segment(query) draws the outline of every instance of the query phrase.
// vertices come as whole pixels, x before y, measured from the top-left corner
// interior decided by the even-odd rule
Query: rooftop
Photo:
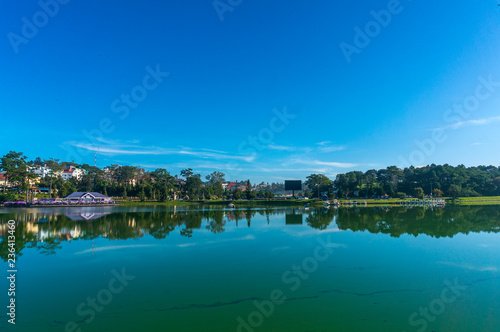
[[[66,198],[74,198],[72,199],[81,198],[87,194],[95,198],[100,198],[109,199],[109,197],[100,193],[94,192],[75,192],[65,197]]]

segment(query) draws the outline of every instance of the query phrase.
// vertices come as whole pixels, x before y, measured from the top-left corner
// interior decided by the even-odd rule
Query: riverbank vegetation
[[[462,197],[500,196],[500,168],[493,166],[466,167],[462,164],[455,167],[447,164],[443,165],[432,164],[424,167],[410,167],[402,169],[395,166],[391,166],[377,171],[373,169],[365,172],[355,171],[337,175],[333,183],[339,197],[350,197],[354,196],[369,197],[376,195],[385,195],[402,198],[409,196],[422,198],[432,193],[433,198],[447,196],[455,198]]]
[[[161,168],[149,171],[137,167],[113,165],[102,169],[91,165],[60,161],[56,159],[40,159],[30,160],[21,152],[11,151],[0,159],[0,174],[2,190],[0,202],[45,197],[64,197],[76,191],[85,192],[96,191],[120,201],[165,202],[172,201],[211,201],[215,204],[229,199],[234,200],[263,201],[272,199],[278,194],[286,194],[283,183],[267,183],[253,184],[248,180],[227,182],[223,172],[215,171],[203,177],[189,168],[181,170],[179,175],[172,175],[168,170]],[[330,199],[365,200],[370,204],[380,204],[379,198],[389,199],[382,203],[396,203],[409,198],[443,197],[460,198],[457,203],[465,203],[476,204],[480,202],[491,204],[492,200],[470,200],[474,197],[500,196],[500,168],[495,166],[478,166],[470,167],[432,164],[424,167],[408,167],[403,169],[393,166],[378,170],[372,169],[365,172],[355,171],[339,174],[333,180],[322,174],[311,174],[306,179],[304,187],[297,195],[311,198]],[[77,169],[79,175],[62,177],[62,175]],[[286,205],[303,204],[304,202],[287,202]],[[43,168],[43,175],[37,173]],[[45,189],[45,195],[40,190]]]

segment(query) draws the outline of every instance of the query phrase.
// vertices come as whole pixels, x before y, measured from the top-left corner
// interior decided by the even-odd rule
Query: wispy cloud
[[[300,152],[307,153],[317,151],[315,152],[327,153],[344,150],[346,149],[346,146],[331,145],[329,141],[320,142],[315,145],[309,147],[293,146],[271,144],[266,147],[271,150],[291,152]]]
[[[98,252],[114,250],[118,250],[136,248],[153,247],[156,245],[122,245],[118,246],[113,246],[101,247],[93,249],[89,249],[78,252],[75,253],[77,254],[82,254],[94,252]]]
[[[338,151],[344,150],[347,148],[344,146],[323,146],[325,147],[320,147],[319,150],[324,153],[326,153]]]
[[[237,171],[239,172],[244,170],[240,164],[236,163],[232,164],[233,163],[225,163],[206,161],[198,162],[200,161],[191,161],[188,163],[184,163],[162,164],[150,164],[152,163],[145,164],[135,165],[147,168],[167,168],[165,169],[174,168],[181,168],[179,169],[187,168],[191,168],[195,170],[204,170],[204,169],[228,171]]]
[[[292,164],[301,164],[315,166],[325,166],[330,167],[345,168],[349,168],[358,166],[358,164],[352,163],[348,163],[332,161],[311,160],[303,159],[296,159],[289,162]]]
[[[192,246],[196,246],[198,244],[194,243],[186,243],[182,244],[178,244],[177,247],[183,248]]]
[[[266,147],[272,150],[285,151],[296,151],[298,147],[290,146],[277,145],[271,144]]]
[[[439,128],[435,128],[438,129],[442,130],[449,129],[459,129],[464,127],[473,126],[478,126],[487,125],[493,123],[500,122],[500,116],[496,116],[496,117],[485,118],[473,120],[462,121]]]
[[[344,146],[334,145],[330,144],[333,142],[329,141],[324,141],[316,143],[319,146],[317,150],[323,153],[335,152],[338,151],[344,150],[347,148]]]
[[[308,237],[322,235],[330,233],[334,233],[343,232],[343,231],[337,228],[331,228],[324,230],[311,229],[296,231],[292,228],[287,228],[283,231],[293,237]],[[347,246],[343,244],[337,243],[329,243],[328,246],[330,247],[343,248],[347,248]]]
[[[228,152],[224,151],[209,149],[204,149],[206,148],[200,150],[206,151],[218,153],[224,154],[228,154],[226,153]]]
[[[137,140],[127,140],[123,141],[104,139],[105,138],[96,137],[95,140],[101,143],[108,144],[106,145],[117,147],[134,147],[140,142]]]
[[[86,150],[99,152],[100,154],[111,155],[181,155],[202,158],[207,158],[219,160],[223,159],[250,162],[254,161],[257,157],[254,155],[241,156],[226,154],[225,152],[217,151],[217,152],[206,149],[197,150],[188,148],[170,149],[154,146],[141,146],[136,144],[122,143],[115,141],[109,141],[101,140],[101,144],[93,144],[71,141],[66,143],[73,146]]]
[[[156,163],[136,164],[133,166],[138,166],[150,169],[159,168],[163,168],[168,169],[177,168],[181,169],[186,168],[192,168],[196,172],[204,170],[212,170],[216,169],[224,172],[253,173],[272,173],[276,174],[283,173],[292,173],[297,172],[316,173],[333,174],[331,168],[324,166],[320,166],[308,165],[304,167],[292,167],[284,165],[281,167],[269,167],[264,164],[257,163],[253,163],[251,167],[246,166],[236,163],[220,163],[208,161],[202,162],[193,161],[188,163],[178,163],[166,164]],[[289,179],[291,178],[287,176],[281,179]],[[280,177],[275,176],[274,179],[280,179]]]

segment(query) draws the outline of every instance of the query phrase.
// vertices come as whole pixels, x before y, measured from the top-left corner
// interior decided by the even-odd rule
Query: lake
[[[271,207],[235,209],[201,206],[166,207],[162,206],[117,207],[14,209],[0,209],[1,250],[4,275],[8,275],[8,220],[16,221],[16,331],[363,331],[500,331],[500,206],[425,208],[366,207],[336,209]],[[4,305],[0,325],[1,330],[13,329]],[[7,306],[9,281],[3,277],[0,286]]]

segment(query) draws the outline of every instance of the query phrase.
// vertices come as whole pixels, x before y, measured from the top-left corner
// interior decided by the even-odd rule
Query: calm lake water
[[[494,331],[500,331],[500,206],[448,207],[443,209],[407,208],[269,208],[239,209],[149,206],[144,207],[0,209],[1,248],[3,275],[7,275],[7,220],[16,220],[17,275],[16,284],[16,326],[8,325],[5,306],[1,313],[0,329],[22,331],[170,331]],[[4,306],[8,304],[6,277],[0,283]]]

